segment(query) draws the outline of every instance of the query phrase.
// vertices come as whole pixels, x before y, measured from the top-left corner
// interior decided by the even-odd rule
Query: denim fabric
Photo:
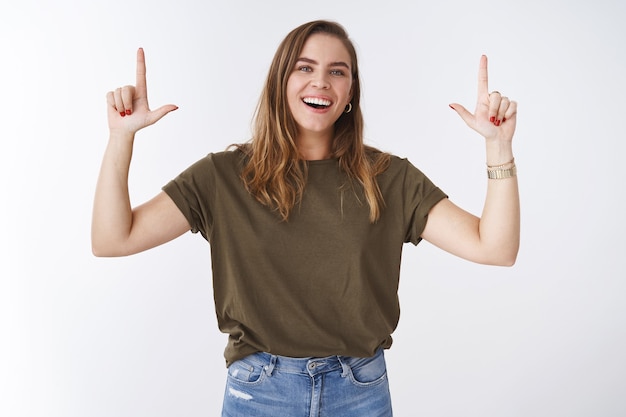
[[[392,417],[391,403],[384,354],[381,348],[372,358],[358,358],[339,356],[320,358],[291,358],[261,353],[254,354],[233,363],[229,366],[222,413],[222,417],[382,417]]]

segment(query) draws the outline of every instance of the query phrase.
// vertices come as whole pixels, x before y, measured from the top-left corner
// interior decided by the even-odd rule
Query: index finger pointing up
[[[143,48],[139,48],[137,52],[136,80],[136,93],[138,97],[145,98],[147,97],[146,74],[145,56],[144,53]]]
[[[482,55],[480,61],[478,75],[478,96],[479,98],[485,95],[488,95],[488,64],[486,55]]]

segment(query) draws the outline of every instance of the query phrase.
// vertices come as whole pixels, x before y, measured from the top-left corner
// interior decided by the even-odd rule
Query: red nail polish
[[[495,124],[496,126],[500,126],[501,122],[500,120],[496,120]]]
[[[120,116],[123,117],[127,114],[124,112],[120,112]]]
[[[495,116],[491,116],[493,117],[490,117],[490,122],[494,123],[495,121]]]
[[[508,119],[504,118],[502,119],[502,123],[503,123]]]
[[[126,115],[131,115],[132,111],[131,113],[131,110],[127,109],[126,111]]]

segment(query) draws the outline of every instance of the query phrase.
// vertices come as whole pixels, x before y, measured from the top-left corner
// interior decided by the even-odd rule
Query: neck
[[[306,135],[299,135],[296,142],[300,154],[304,160],[318,160],[329,159],[331,156],[331,149],[332,137],[327,134],[313,135],[310,134]]]

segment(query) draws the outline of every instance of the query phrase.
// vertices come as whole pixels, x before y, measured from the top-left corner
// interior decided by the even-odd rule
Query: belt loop
[[[341,356],[337,356],[338,360],[342,367],[342,372],[341,377],[344,378],[348,376],[350,374],[351,370],[350,366],[348,365],[343,361]]]
[[[271,376],[275,367],[277,359],[277,356],[275,355],[271,355],[270,358],[269,364],[265,366],[264,367],[264,371],[266,372],[267,376]]]

